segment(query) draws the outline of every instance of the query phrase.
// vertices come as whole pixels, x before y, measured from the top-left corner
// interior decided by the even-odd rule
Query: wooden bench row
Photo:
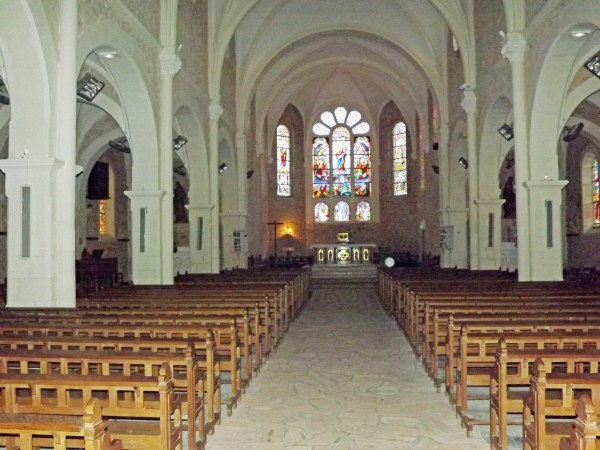
[[[168,365],[164,364],[160,369],[158,376],[122,375],[38,374],[0,374],[0,433],[7,448],[35,448],[49,446],[55,447],[57,438],[63,448],[84,448],[75,436],[69,436],[67,428],[80,420],[73,420],[68,417],[81,417],[81,412],[95,399],[99,402],[110,438],[121,440],[123,448],[134,449],[181,450],[183,433],[181,403],[175,395],[173,378]],[[29,430],[30,436],[24,436],[24,425],[34,421],[47,427],[53,426],[66,431],[56,434],[53,429],[50,439],[40,438]],[[94,406],[96,410],[92,423],[98,424],[98,406]],[[97,434],[99,430],[96,425],[86,434]],[[18,435],[18,445],[14,435]],[[89,418],[84,422],[91,424]],[[15,426],[20,421],[21,427]]]
[[[282,282],[252,284],[242,288],[219,285],[201,288],[192,284],[175,288],[155,287],[111,290],[111,299],[96,298],[80,299],[77,309],[0,310],[0,378],[0,393],[9,386],[8,375],[31,380],[39,378],[76,376],[91,383],[94,377],[128,377],[130,384],[124,382],[121,393],[111,394],[101,388],[91,390],[99,399],[104,421],[113,419],[106,400],[115,396],[131,403],[132,395],[127,389],[136,389],[135,377],[156,377],[163,362],[172,373],[173,397],[179,404],[179,429],[187,428],[187,449],[201,449],[220,418],[221,402],[226,403],[230,414],[240,397],[243,389],[268,352],[279,340],[301,307],[308,291],[306,281],[300,283],[293,279],[291,285],[282,287]],[[125,448],[181,448],[173,443],[147,444],[121,434],[117,426],[112,426],[104,438],[93,441],[98,448],[116,448],[119,443]],[[21,440],[18,430],[8,435],[9,443],[16,448],[27,440],[25,432]],[[9,413],[17,416],[23,421],[34,412],[21,410]],[[43,387],[42,391],[52,397],[62,397],[64,392],[53,394],[52,388]],[[222,388],[227,383],[231,383],[231,394],[227,399]],[[169,435],[162,426],[155,438],[162,439]],[[26,397],[29,391],[19,388],[18,392]],[[85,407],[82,400],[78,406],[80,414]],[[74,408],[62,416],[75,414]],[[74,438],[67,443],[83,443]],[[67,392],[76,392],[71,386]],[[81,392],[76,397],[84,397]]]

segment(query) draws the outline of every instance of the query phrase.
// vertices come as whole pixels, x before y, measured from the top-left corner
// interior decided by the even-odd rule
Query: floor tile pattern
[[[207,450],[259,450],[292,449],[297,450],[356,449],[489,450],[489,444],[476,430],[471,438],[467,438],[445,394],[437,393],[413,353],[407,341],[394,322],[385,315],[371,286],[348,286],[334,289],[316,288],[313,297],[250,385],[231,417],[224,417],[214,434],[208,438]]]

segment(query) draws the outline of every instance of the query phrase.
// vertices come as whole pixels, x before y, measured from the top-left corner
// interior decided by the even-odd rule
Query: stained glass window
[[[394,195],[407,195],[407,143],[406,124],[403,122],[397,122],[393,128],[393,168],[394,190]]]
[[[107,231],[106,229],[107,221],[106,222],[107,217],[106,216],[107,204],[106,200],[99,200],[99,234],[101,235],[105,235]]]
[[[352,211],[356,210],[357,204],[351,199],[371,197],[372,179],[371,152],[371,139],[366,135],[370,130],[370,125],[362,119],[362,115],[356,110],[348,110],[344,107],[340,106],[330,111],[325,111],[320,116],[320,121],[314,124],[312,128],[314,135],[312,149],[313,179],[313,198],[329,197],[328,204],[334,208],[334,199],[341,197],[349,200],[342,202],[335,202],[334,221],[350,221]],[[356,216],[357,220],[371,220],[370,207],[367,201],[369,214],[363,214],[360,219]],[[315,207],[315,221],[325,221],[318,220]]]
[[[347,221],[351,220],[350,219],[350,211],[349,204],[343,201],[339,202],[335,205],[334,219],[338,222]]]
[[[314,138],[312,152],[313,160],[313,197],[327,197],[329,189],[330,154],[328,138]]]
[[[370,204],[364,201],[362,201],[357,204],[356,209],[356,220],[359,221],[370,221],[371,219],[371,211]]]
[[[600,182],[599,175],[600,173],[598,160],[594,160],[593,165],[593,187],[592,185],[593,198],[594,218],[593,227],[600,227]]]
[[[288,128],[283,125],[279,125],[276,130],[277,134],[277,196],[291,196],[290,171],[290,133]]]
[[[359,197],[370,196],[371,192],[371,160],[370,153],[371,149],[370,140],[368,137],[356,137],[354,143],[353,149],[354,171],[354,194]]]
[[[327,222],[329,219],[329,208],[327,204],[322,202],[320,202],[315,205],[314,212],[314,218],[315,222]]]

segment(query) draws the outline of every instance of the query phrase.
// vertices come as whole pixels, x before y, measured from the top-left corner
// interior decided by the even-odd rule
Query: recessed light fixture
[[[574,38],[581,38],[589,35],[593,33],[594,29],[595,28],[589,27],[584,27],[580,26],[574,28],[569,31],[570,36]]]
[[[118,55],[117,51],[113,48],[109,47],[99,47],[94,51],[99,57],[107,59],[112,59],[118,56]]]

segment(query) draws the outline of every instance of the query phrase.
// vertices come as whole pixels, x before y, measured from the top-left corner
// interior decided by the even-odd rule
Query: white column
[[[448,248],[440,249],[441,253],[440,264],[442,268],[457,268],[464,269],[469,267],[467,239],[468,237],[467,223],[470,211],[469,209],[452,209],[448,208],[441,211],[444,220],[444,224],[452,227],[452,245]]]
[[[33,158],[11,159],[0,160],[0,168],[6,175],[6,195],[8,199],[7,248],[7,307],[56,307],[52,283],[54,274],[51,249],[54,237],[51,217],[52,209],[51,181],[58,163],[54,158]]]
[[[476,129],[477,125],[476,120],[476,114],[477,98],[474,91],[470,88],[464,90],[464,96],[461,105],[467,114],[468,146],[468,197],[469,201],[468,205],[469,213],[469,259],[470,269],[479,270],[479,229],[477,209],[475,201],[478,197],[478,163],[477,140]]]
[[[53,287],[53,302],[56,307],[75,307],[76,295],[75,265],[76,253],[75,220],[76,188],[75,177],[82,169],[76,167],[76,94],[77,79],[76,56],[77,30],[77,0],[65,0],[60,3],[60,29],[58,45],[56,112],[55,118],[56,154],[61,163],[58,167],[55,180],[56,192],[52,206],[56,224],[54,236],[53,257],[55,268]]]
[[[219,201],[218,171],[219,159],[219,121],[223,111],[219,99],[213,99],[209,107],[210,118],[209,139],[210,146],[209,153],[209,195],[210,203],[213,207],[211,210],[211,225],[210,229],[211,235],[211,266],[212,272],[216,273],[220,272],[219,223],[220,208]]]
[[[212,241],[212,215],[213,205],[205,205],[203,206],[187,206],[189,218],[190,232],[189,238],[190,256],[190,273],[212,273],[211,249]]]
[[[510,61],[512,70],[514,133],[516,212],[518,251],[518,281],[532,281],[531,266],[530,223],[528,193],[525,184],[529,179],[528,138],[526,92],[526,84],[524,62],[524,57],[526,49],[526,40],[520,32],[509,32],[502,50],[502,55]]]
[[[247,219],[248,215],[247,204],[248,197],[247,186],[247,173],[248,169],[247,164],[246,134],[239,130],[236,134],[236,143],[238,159],[237,170],[238,168],[238,187],[239,191],[238,196],[238,209],[239,213],[237,230],[242,233],[242,240],[247,239]],[[240,268],[247,268],[248,256],[248,245],[242,245],[241,251],[237,255],[237,266]]]
[[[501,228],[502,206],[505,200],[501,199],[479,199],[475,201],[478,211],[479,235],[479,270],[497,270],[502,266],[501,245]]]
[[[531,248],[531,281],[559,281],[563,279],[563,245],[562,222],[562,190],[569,182],[565,180],[552,181],[547,180],[536,182],[526,182],[525,185],[529,192],[529,206],[531,233],[529,244]],[[522,248],[520,240],[517,247]],[[521,268],[519,259],[519,273]]]
[[[161,284],[168,285],[174,283],[173,259],[173,134],[173,77],[181,69],[181,62],[175,53],[175,47],[164,47],[160,54],[161,79],[160,130],[160,185],[165,194],[162,198],[161,205],[161,251],[162,263]]]
[[[124,191],[125,195],[130,199],[131,215],[131,231],[130,251],[132,262],[132,271],[131,278],[135,285],[152,284],[160,284],[162,271],[161,267],[163,260],[161,250],[161,222],[160,215],[161,199],[166,193],[160,190],[154,191],[139,190],[141,191]],[[170,259],[174,258],[171,252]]]

